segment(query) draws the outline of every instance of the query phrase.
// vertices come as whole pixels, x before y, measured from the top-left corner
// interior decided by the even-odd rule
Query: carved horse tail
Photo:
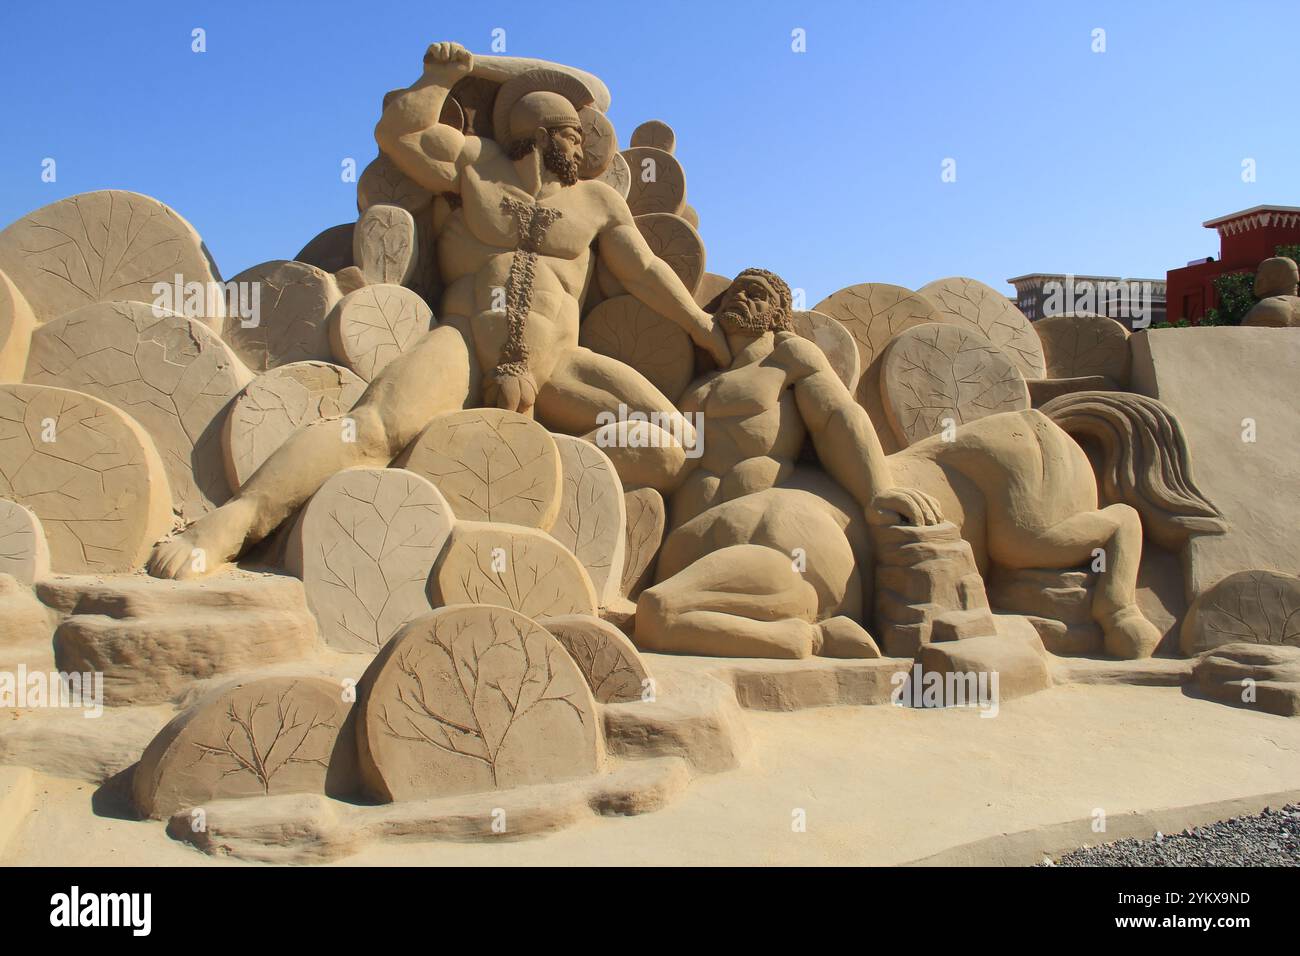
[[[1151,397],[1125,392],[1083,391],[1060,396],[1043,405],[1039,410],[1073,438],[1095,440],[1102,453],[1098,468],[1099,490],[1104,504],[1124,502],[1138,510],[1148,534],[1160,546],[1173,551],[1181,549],[1192,534],[1222,534],[1228,528],[1221,512],[1204,496],[1193,480],[1188,447],[1182,427],[1170,409]]]

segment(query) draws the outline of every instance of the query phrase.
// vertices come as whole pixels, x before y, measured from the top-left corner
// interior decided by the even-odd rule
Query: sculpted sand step
[[[278,678],[236,683],[209,694],[169,722],[146,748],[132,776],[133,803],[143,816],[163,819],[185,810],[203,811],[205,805],[217,800],[297,793],[352,793],[356,785],[355,742],[350,715],[353,690],[342,682],[312,677]],[[191,813],[191,824],[203,821]]]
[[[231,401],[254,377],[215,334],[195,320],[159,311],[139,302],[96,302],[43,325],[33,336],[25,380],[33,384],[63,387],[95,396],[125,411],[149,433],[164,465],[172,495],[172,508],[188,523],[228,500],[231,491],[222,461],[221,426]]]
[[[514,609],[532,618],[577,613],[595,615],[598,601],[589,577],[576,556],[547,533],[528,527],[493,523],[458,521],[429,581],[430,597],[434,605],[467,604],[487,604]]]
[[[309,501],[295,524],[286,549],[286,568],[303,580],[307,599],[326,643],[343,651],[374,654],[403,624],[432,610],[425,592],[430,572],[452,529],[452,512],[438,489],[422,477],[402,469],[354,468],[335,474]]]
[[[550,530],[551,535],[575,555],[588,573],[596,593],[598,606],[604,606],[620,595],[626,550],[626,513],[622,484],[608,456],[593,444],[583,439],[558,434],[553,436],[560,454],[563,473],[563,495],[559,515]]]
[[[54,634],[55,658],[62,670],[103,672],[105,700],[109,705],[148,704],[173,700],[198,680],[310,656],[319,646],[316,627],[298,580],[282,575],[249,575],[239,573],[197,581],[163,582],[142,576],[119,578],[62,578],[43,583],[37,591],[45,603],[69,614]]]
[[[577,666],[556,640],[530,619],[504,608],[475,606],[445,608],[409,624],[380,652],[359,685],[358,734],[361,776],[368,795],[384,802],[496,790],[576,778],[598,772],[602,761],[601,736],[595,702]]]
[[[154,303],[159,297],[154,284],[202,283],[203,318],[214,328],[225,312],[223,296],[208,297],[208,289],[221,278],[198,234],[178,213],[151,197],[121,190],[105,190],[74,195],[34,211],[0,232],[0,267],[24,294],[38,322],[45,322],[92,303],[121,300]]]
[[[96,398],[64,389],[31,385],[0,385],[0,496],[26,506],[39,517],[48,539],[53,570],[73,573],[130,571],[141,567],[153,545],[172,527],[171,498],[162,461],[145,429],[120,410]]]
[[[562,467],[557,445],[545,428],[526,416],[500,409],[483,408],[451,413],[434,419],[397,460],[397,464],[430,480],[444,495],[458,519],[525,525],[546,530],[554,524],[562,499]]]
[[[272,453],[299,428],[312,422],[342,414],[350,410],[365,390],[366,383],[348,369],[326,362],[309,361],[294,363],[265,372],[249,383],[235,399],[225,420],[221,434],[225,472],[232,488],[238,490]],[[340,421],[339,441],[345,441],[347,423]]]

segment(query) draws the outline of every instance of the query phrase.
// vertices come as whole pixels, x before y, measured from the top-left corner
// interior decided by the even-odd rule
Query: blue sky
[[[629,3],[513,2],[227,2],[13,3],[0,12],[0,87],[6,91],[5,136],[0,143],[0,224],[77,191],[112,187],[141,191],[172,205],[199,229],[226,277],[262,260],[291,257],[320,229],[355,218],[355,186],[340,181],[340,161],[353,156],[362,168],[376,153],[372,132],[384,92],[415,80],[428,42],[447,38],[488,53],[493,28],[506,30],[507,53],[569,62],[599,75],[613,91],[612,117],[624,146],[637,123],[655,117],[673,125],[713,271],[731,274],[750,264],[775,269],[815,301],[854,281],[886,281],[915,288],[940,275],[971,275],[1009,292],[1005,278],[1034,270],[1151,277],[1218,249],[1204,219],[1262,203],[1300,205],[1300,126],[1295,119],[1295,38],[1300,35],[1300,3],[1092,2]],[[190,52],[194,27],[207,30],[207,53]],[[791,51],[791,30],[806,30],[807,52]],[[57,161],[57,182],[40,181],[45,157]],[[941,182],[942,162],[955,159],[957,182]],[[1242,182],[1242,160],[1255,160],[1256,182]],[[1105,53],[1092,52],[1097,28],[1105,30]]]

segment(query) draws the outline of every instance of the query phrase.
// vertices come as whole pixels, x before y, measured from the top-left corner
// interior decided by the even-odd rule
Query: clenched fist
[[[435,70],[447,75],[453,76],[467,74],[473,69],[473,55],[460,44],[453,42],[437,42],[429,46],[424,57],[424,61],[426,72]]]

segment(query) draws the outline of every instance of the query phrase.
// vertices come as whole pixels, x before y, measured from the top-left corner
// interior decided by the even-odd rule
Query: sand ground
[[[756,745],[745,766],[726,773],[699,777],[665,809],[639,817],[601,818],[552,835],[491,843],[376,843],[334,865],[427,865],[900,864],[1001,835],[1093,818],[1099,809],[1112,818],[1134,811],[1194,805],[1300,789],[1300,721],[1238,709],[1186,695],[1180,688],[1068,685],[1004,703],[997,718],[982,718],[976,710],[919,711],[888,706],[823,708],[789,713],[745,712]],[[120,819],[92,812],[93,785],[39,774],[31,811],[0,857],[0,865],[244,865],[208,857],[167,837],[161,824]],[[802,833],[793,826],[800,809],[807,824]]]

